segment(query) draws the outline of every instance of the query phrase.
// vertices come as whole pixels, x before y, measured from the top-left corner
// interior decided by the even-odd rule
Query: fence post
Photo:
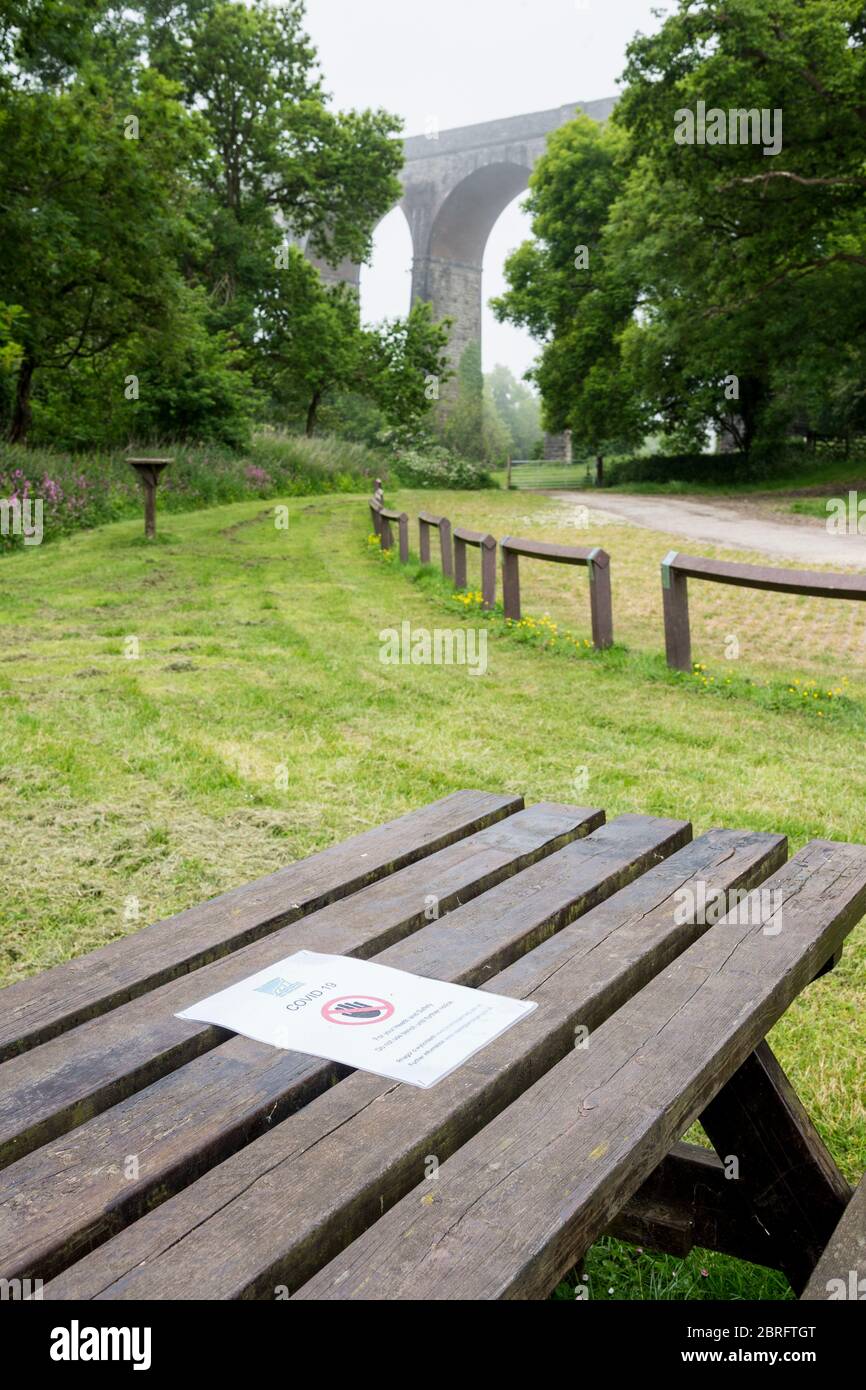
[[[507,469],[506,490],[511,490],[512,486],[512,459],[509,454],[507,461]]]
[[[382,526],[379,505],[372,499],[369,504],[371,514],[373,529],[377,536],[381,536],[381,530]]]
[[[461,590],[467,588],[467,566],[466,543],[458,536],[454,536],[454,584],[456,589]]]
[[[505,618],[520,621],[521,611],[519,573],[519,556],[514,552],[507,549],[508,537],[501,544],[503,605]]]
[[[607,552],[597,546],[590,554],[587,561],[590,587],[591,626],[594,646],[599,651],[611,646],[613,642],[612,603],[610,576],[610,558]]]
[[[442,572],[446,578],[454,578],[454,561],[451,522],[443,516],[439,523],[439,530]]]
[[[380,513],[380,542],[382,551],[389,551],[393,546],[393,535],[390,522],[385,516]]]
[[[409,560],[409,517],[405,512],[400,515],[398,522],[399,532],[399,555],[401,564],[408,564]]]
[[[491,609],[495,603],[496,577],[496,558],[497,544],[495,538],[488,535],[481,544],[482,604],[482,608]]]
[[[667,664],[672,669],[688,672],[692,670],[687,584],[686,576],[678,573],[675,567],[678,552],[670,551],[661,563],[663,607]]]
[[[430,527],[428,522],[419,517],[419,556],[422,564],[430,564]]]

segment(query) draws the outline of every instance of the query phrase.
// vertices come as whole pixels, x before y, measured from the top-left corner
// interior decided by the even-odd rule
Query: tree
[[[165,15],[165,0],[149,0],[148,46],[153,62],[168,76],[181,82],[187,106],[201,115],[209,136],[208,157],[201,162],[202,214],[208,221],[210,246],[198,267],[213,295],[215,321],[253,341],[260,294],[273,274],[275,251],[280,240],[308,238],[308,249],[334,265],[346,256],[360,262],[369,255],[374,226],[401,196],[396,175],[403,163],[398,120],[382,111],[335,113],[328,108],[316,65],[315,51],[303,29],[304,7],[300,0],[285,0],[277,9],[261,0],[246,5],[230,0],[191,0]]]
[[[0,273],[4,300],[19,310],[13,347],[0,323],[0,405],[12,439],[27,439],[33,403],[64,432],[59,413],[66,404],[77,437],[85,425],[82,405],[89,402],[94,436],[104,441],[104,427],[191,428],[201,437],[240,437],[252,401],[250,372],[264,370],[259,348],[279,331],[278,253],[290,242],[305,241],[310,251],[332,263],[367,255],[374,225],[399,196],[399,122],[382,111],[334,112],[328,106],[298,0],[275,7],[262,0],[144,0],[130,9],[110,0],[7,0],[0,14]],[[370,375],[401,395],[400,412],[411,395],[411,370],[398,389],[394,370],[382,366],[390,348],[370,342]],[[294,354],[306,358],[294,393],[315,378],[323,357],[312,335]],[[417,315],[403,345],[407,360],[431,358]],[[322,325],[348,324],[351,308],[330,299],[315,308]],[[102,387],[115,392],[118,380],[130,406],[119,414],[94,394]],[[342,346],[351,358],[359,348],[356,322]],[[342,345],[331,335],[326,346],[331,369]],[[311,392],[307,402],[313,429],[317,410]],[[170,362],[184,383],[160,368]],[[357,373],[342,364],[335,379]]]
[[[297,247],[290,248],[262,299],[258,316],[257,349],[261,363],[260,380],[293,415],[303,414],[306,434],[313,435],[324,399],[346,391],[373,402],[387,424],[413,428],[432,407],[434,397],[428,391],[429,380],[446,376],[447,323],[433,324],[428,304],[415,304],[408,316],[370,329],[361,326],[357,293],[347,285],[324,285],[319,272]]]
[[[512,457],[527,459],[532,457],[542,437],[541,422],[541,409],[538,397],[525,383],[518,381],[506,366],[497,364],[485,379],[485,388],[488,392],[492,405],[509,436],[509,451]]]
[[[360,371],[362,345],[357,298],[347,285],[325,286],[317,270],[297,247],[290,247],[284,264],[262,294],[258,314],[257,346],[260,363],[259,376],[263,386],[270,385],[274,395],[294,414],[303,413],[306,435],[314,434],[320,405],[327,392],[350,388]]]
[[[461,356],[456,375],[456,396],[443,407],[439,423],[439,433],[446,446],[460,457],[493,466],[502,466],[508,454],[510,439],[506,428],[496,410],[490,391],[486,386],[483,374],[480,343],[474,342],[467,345]]]
[[[16,321],[20,321],[22,311],[19,306],[10,306],[0,302],[0,372],[13,370],[18,364],[21,354],[21,346],[16,340]]]
[[[508,264],[509,291],[498,304],[500,315],[527,326],[544,346],[533,374],[542,392],[547,428],[571,427],[576,441],[597,451],[613,440],[635,442],[643,429],[659,427],[670,438],[702,449],[710,426],[732,435],[742,451],[770,456],[787,433],[834,429],[845,438],[863,417],[866,304],[866,27],[860,0],[828,0],[820,5],[791,0],[679,0],[678,8],[652,37],[638,35],[629,47],[625,92],[608,127],[594,131],[582,120],[557,131],[531,181],[534,240],[518,250]],[[572,262],[570,240],[583,244]]]
[[[642,291],[642,313],[630,332],[629,354],[647,398],[669,428],[696,428],[708,420],[732,432],[743,449],[771,448],[805,412],[825,416],[828,398],[836,401],[836,428],[845,431],[844,402],[856,413],[858,390],[836,388],[840,361],[850,376],[855,356],[862,382],[866,276],[866,27],[858,0],[828,0],[806,6],[798,0],[704,0],[681,4],[652,37],[638,36],[630,46],[626,90],[615,117],[629,133],[634,159],[628,185],[611,219],[610,254],[630,256]],[[672,136],[680,112],[697,110],[699,101],[734,118],[720,143],[678,144]],[[745,107],[772,115],[782,140],[779,154],[765,154],[764,143],[741,143],[740,132],[759,128]]]
[[[608,256],[603,233],[626,176],[626,141],[615,125],[602,126],[583,116],[552,134],[546,153],[532,174],[528,203],[535,240],[520,247],[506,262],[507,292],[492,304],[498,318],[526,327],[543,345],[530,375],[541,390],[544,426],[553,433],[571,429],[573,441],[596,455],[597,482],[602,482],[603,458],[610,448],[641,439],[646,421],[622,356],[623,338],[637,306],[638,290],[627,260]]]
[[[13,442],[25,440],[30,426],[33,383],[38,371],[63,371],[76,361],[97,356],[148,326],[164,325],[182,286],[177,264],[185,239],[186,167],[194,143],[193,122],[176,101],[169,85],[155,73],[143,72],[137,92],[116,93],[102,75],[88,68],[68,85],[52,90],[7,92],[0,108],[0,182],[4,186],[3,235],[0,239],[0,280],[8,297],[24,311],[15,332],[21,348],[9,434]],[[141,138],[126,139],[130,113],[137,119]]]
[[[450,324],[448,319],[434,323],[429,303],[415,302],[406,317],[387,321],[363,332],[361,368],[355,389],[377,404],[388,424],[411,430],[419,426],[424,416],[430,412],[437,397],[438,389],[450,376],[447,354]]]

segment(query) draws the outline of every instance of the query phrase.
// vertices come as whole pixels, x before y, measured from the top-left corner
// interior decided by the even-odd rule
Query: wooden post
[[[419,553],[421,564],[430,564],[430,523],[419,517]]]
[[[668,667],[690,673],[692,669],[687,584],[687,577],[678,573],[675,567],[677,552],[670,551],[666,556],[661,566],[666,654]]]
[[[467,572],[466,543],[458,536],[454,536],[454,587],[461,591],[467,587]]]
[[[519,621],[521,617],[520,584],[519,577],[519,556],[514,552],[507,549],[507,538],[502,543],[502,583],[504,614],[506,618]]]
[[[393,548],[393,535],[390,522],[384,515],[380,514],[380,533],[381,547],[383,551],[387,551]]]
[[[439,531],[442,573],[447,578],[454,578],[454,563],[451,522],[443,516],[439,523]]]
[[[599,651],[611,646],[613,642],[612,605],[609,555],[603,549],[596,547],[591,553],[587,561],[589,574],[590,592],[591,626],[594,646]]]
[[[145,535],[147,539],[154,539],[156,534],[156,490],[162,471],[171,463],[171,459],[128,458],[128,462],[135,470],[142,484],[144,496]]]
[[[482,606],[486,609],[492,609],[495,603],[496,577],[496,541],[492,536],[488,536],[482,543],[481,548],[482,598]]]
[[[398,522],[399,534],[399,556],[401,564],[408,564],[409,560],[409,519],[408,514],[402,513],[399,518]]]
[[[381,531],[382,525],[379,508],[375,501],[371,499],[370,506],[371,517],[374,532],[377,536],[381,536]]]
[[[512,459],[509,454],[507,461],[507,471],[506,490],[512,490]]]
[[[156,483],[151,479],[143,479],[144,496],[145,536],[150,539],[156,538]]]

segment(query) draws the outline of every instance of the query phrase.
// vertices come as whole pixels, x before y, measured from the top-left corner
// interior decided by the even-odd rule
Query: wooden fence
[[[599,650],[612,646],[613,632],[609,555],[601,548],[576,547],[506,537],[500,544],[502,559],[503,605],[506,618],[519,620],[521,616],[519,562],[521,556],[555,563],[587,567],[589,574],[590,603],[593,644]]]
[[[467,588],[467,547],[481,550],[482,606],[492,610],[496,596],[496,546],[502,554],[503,607],[506,618],[521,619],[519,557],[588,568],[593,645],[601,651],[614,643],[609,554],[599,547],[577,547],[506,537],[499,545],[492,535],[455,526],[446,518],[423,512],[419,513],[420,561],[430,563],[430,529],[435,527],[439,534],[442,573],[460,589]],[[818,597],[864,601],[866,597],[866,575],[824,573],[718,561],[670,551],[661,564],[665,644],[668,667],[689,673],[692,669],[687,583],[690,578],[740,587]],[[369,502],[373,525],[384,551],[393,548],[392,522],[398,523],[400,561],[405,564],[409,559],[409,515],[385,508],[374,497]]]
[[[433,526],[438,530],[442,573],[446,578],[454,578],[454,568],[451,525],[449,520],[442,516],[436,516],[422,511],[419,515],[419,553],[421,562],[425,564],[430,563],[431,552],[430,547],[430,531]]]
[[[833,574],[741,564],[685,555],[672,551],[662,560],[661,569],[666,655],[668,666],[676,670],[691,671],[692,666],[687,583],[689,578],[762,590],[828,598],[866,600],[866,576]]]
[[[453,530],[454,550],[454,580],[456,589],[465,589],[467,585],[467,547],[479,548],[481,554],[482,606],[487,610],[495,605],[496,578],[496,553],[497,543],[493,535],[472,531],[459,526]]]
[[[380,533],[381,546],[384,551],[390,550],[393,546],[393,534],[391,526],[392,521],[398,523],[399,545],[399,557],[401,563],[407,564],[409,560],[409,517],[406,513],[380,507],[379,514],[381,528]]]

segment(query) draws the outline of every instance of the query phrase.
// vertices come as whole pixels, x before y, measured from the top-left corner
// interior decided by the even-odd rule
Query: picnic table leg
[[[804,1288],[851,1197],[851,1189],[834,1162],[768,1044],[764,1041],[746,1060],[699,1117],[703,1127],[723,1164],[733,1157],[737,1159],[738,1177],[730,1181],[739,1199],[745,1202],[769,1237],[775,1256],[774,1264],[785,1273],[797,1294]]]

